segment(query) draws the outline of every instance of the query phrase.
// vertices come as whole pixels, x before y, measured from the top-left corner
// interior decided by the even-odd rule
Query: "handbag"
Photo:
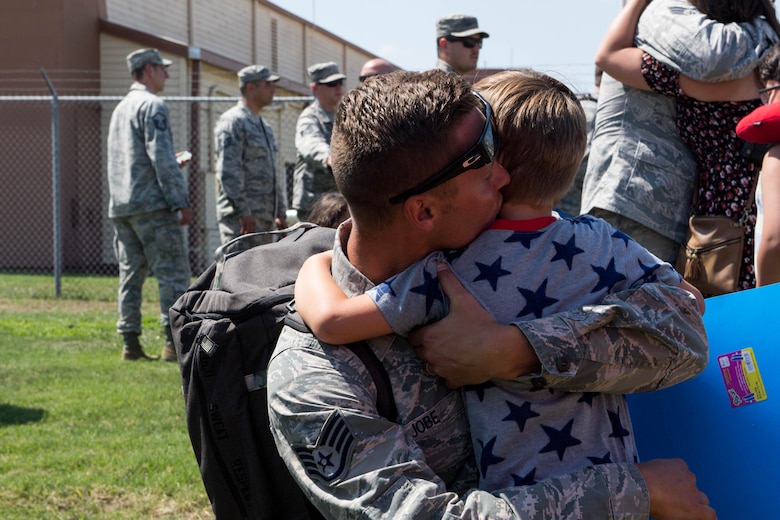
[[[705,295],[718,295],[736,291],[744,252],[745,226],[744,221],[736,221],[724,216],[710,216],[692,215],[689,219],[688,239],[680,251],[676,269],[682,274],[684,279],[692,284]]]
[[[748,205],[739,221],[735,221],[725,216],[715,216],[693,215],[689,217],[687,238],[679,253],[676,268],[683,278],[697,288],[706,296],[712,296],[735,292],[738,286],[740,270],[744,254],[744,245],[747,220],[754,196],[758,174],[756,175],[748,199]]]

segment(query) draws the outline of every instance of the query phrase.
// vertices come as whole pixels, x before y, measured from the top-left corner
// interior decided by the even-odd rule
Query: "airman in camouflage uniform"
[[[453,14],[439,18],[436,25],[437,59],[435,67],[437,69],[464,75],[472,72],[477,68],[480,51],[483,39],[488,38],[489,34],[479,28],[477,18],[472,16],[461,14]]]
[[[603,218],[639,242],[660,258],[675,264],[680,243],[685,240],[691,207],[696,164],[692,154],[681,141],[676,125],[675,106],[671,99],[659,94],[628,87],[605,74],[599,94],[595,129],[583,187],[581,211]],[[722,81],[743,76],[757,65],[759,59],[771,45],[763,20],[748,24],[720,24],[700,13],[686,0],[655,0],[650,2],[640,18],[636,40],[637,45],[664,63],[695,79],[707,81]]]
[[[281,78],[262,66],[251,65],[240,70],[238,76],[242,99],[220,117],[214,130],[216,147],[217,213],[222,245],[240,235],[286,227],[286,206],[282,186],[278,179],[276,169],[276,157],[277,149],[272,128],[260,117],[260,109],[272,103],[275,90],[275,83]],[[246,248],[272,241],[270,236],[261,235],[249,242],[244,242],[241,247]]]
[[[314,201],[324,193],[337,190],[330,166],[330,143],[333,126],[333,120],[336,108],[343,93],[343,83],[346,76],[339,71],[338,65],[333,61],[311,65],[308,69],[312,90],[316,100],[300,114],[297,122],[295,140],[297,161],[295,165],[292,207],[297,211],[299,220],[305,221]]]
[[[582,194],[582,187],[589,157],[591,144],[595,125],[595,117],[599,90],[603,71],[597,68],[595,75],[595,86],[592,92],[582,95],[578,98],[585,113],[587,128],[587,143],[584,156],[571,187],[565,196],[558,204],[556,208],[571,216],[576,216],[580,214],[580,210]]]
[[[394,421],[381,417],[376,406],[377,390],[362,361],[350,350],[319,342],[313,335],[285,327],[268,366],[268,391],[271,426],[280,454],[302,488],[327,519],[455,518],[516,519],[648,518],[652,509],[661,518],[673,518],[660,513],[674,509],[680,518],[715,518],[701,512],[706,499],[695,487],[695,480],[681,461],[653,461],[643,464],[602,464],[530,485],[489,492],[476,490],[478,474],[460,392],[448,389],[444,380],[433,375],[405,338],[389,335],[367,342],[388,373],[398,414]],[[500,203],[498,193],[509,177],[480,143],[472,146],[473,159],[455,174],[421,186],[479,136],[486,119],[475,111],[479,103],[459,76],[432,70],[426,73],[400,73],[362,84],[347,95],[337,115],[333,144],[335,155],[349,167],[334,164],[334,174],[353,211],[353,221],[342,224],[337,234],[332,267],[333,277],[349,297],[363,293],[379,281],[390,277],[420,258],[420,250],[457,247],[481,230],[483,221],[494,218]],[[518,378],[535,388],[618,393],[656,388],[665,378],[683,379],[698,371],[707,352],[706,337],[696,304],[680,289],[649,283],[629,293],[614,295],[600,305],[537,320],[508,325],[489,324],[473,312],[459,312],[456,302],[448,319],[458,335],[479,338],[467,348],[490,363],[469,370],[501,365],[505,372],[487,371],[485,378]],[[411,187],[412,194],[397,205],[388,199]],[[377,148],[354,146],[368,135],[378,143]],[[427,161],[408,152],[411,146],[430,155]],[[533,365],[519,361],[532,347]],[[497,339],[489,346],[484,338],[512,338],[509,345]],[[387,111],[386,98],[400,100]],[[535,366],[534,370],[514,371],[518,366]],[[449,189],[429,191],[441,183]]]
[[[167,107],[156,94],[162,91],[168,75],[167,68],[172,62],[163,60],[156,49],[141,49],[127,56],[128,67],[135,80],[129,92],[112,113],[108,135],[108,161],[109,215],[114,227],[114,247],[119,267],[118,312],[117,331],[124,339],[123,360],[155,359],[144,352],[137,337],[142,333],[141,316],[142,288],[150,268],[158,280],[160,299],[160,320],[167,336],[162,358],[167,361],[176,361],[169,324],[168,309],[191,283],[188,251],[182,226],[190,223],[194,214],[189,206],[187,186],[174,151]]]

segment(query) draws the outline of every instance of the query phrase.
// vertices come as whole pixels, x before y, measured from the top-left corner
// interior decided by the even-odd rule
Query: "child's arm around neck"
[[[306,260],[299,272],[295,287],[295,300],[296,308],[304,321],[321,341],[335,345],[345,344],[380,336],[391,333],[391,328],[371,298],[366,295],[360,295],[349,299],[331,276],[330,269],[332,258],[332,250],[312,256]]]

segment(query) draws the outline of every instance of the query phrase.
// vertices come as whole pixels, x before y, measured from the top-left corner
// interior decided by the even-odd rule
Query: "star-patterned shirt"
[[[602,301],[605,296],[650,282],[661,282],[678,287],[681,277],[669,264],[661,261],[629,237],[599,219],[585,215],[572,219],[545,218],[526,221],[497,220],[491,228],[462,250],[435,253],[368,292],[396,333],[406,336],[413,327],[442,318],[448,310],[448,303],[440,288],[435,274],[437,261],[448,261],[456,275],[482,305],[501,323],[538,318]],[[526,378],[526,382],[493,380],[464,390],[474,449],[480,469],[480,488],[487,490],[534,483],[549,477],[564,474],[590,465],[611,462],[636,462],[638,458],[626,402],[622,395],[566,392],[547,389]]]

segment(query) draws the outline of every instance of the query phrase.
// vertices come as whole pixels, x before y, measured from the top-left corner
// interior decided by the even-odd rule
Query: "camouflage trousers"
[[[613,212],[599,208],[593,208],[587,213],[593,216],[605,220],[610,224],[632,238],[637,242],[659,258],[675,266],[677,260],[680,244],[674,240],[658,233],[651,229],[633,220]]]
[[[313,171],[310,169],[300,170],[296,169],[293,188],[292,207],[297,210],[299,220],[304,222],[307,218],[312,206],[317,199],[325,193],[338,190],[332,174],[327,170],[320,168]]]
[[[232,215],[220,218],[218,224],[220,236],[220,243],[224,245],[240,235],[240,222],[237,216]],[[248,237],[233,245],[226,250],[226,253],[248,249],[259,245],[271,243],[275,240],[274,235],[259,235]],[[255,216],[256,232],[275,230],[275,223]]]
[[[117,333],[133,332],[140,334],[142,330],[141,312],[142,290],[145,281],[150,272],[157,278],[160,298],[160,324],[166,327],[169,323],[168,310],[189,286],[191,275],[184,230],[179,226],[176,214],[168,211],[157,211],[134,216],[111,219],[114,227],[114,248],[119,268],[118,313]]]

